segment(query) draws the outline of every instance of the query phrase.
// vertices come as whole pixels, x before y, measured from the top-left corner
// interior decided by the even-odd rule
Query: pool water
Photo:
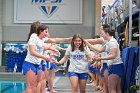
[[[4,77],[0,77],[0,93],[25,93],[26,87],[25,77],[18,77],[13,75],[12,77],[10,73],[9,76],[7,73],[6,76],[7,74],[6,78]],[[56,76],[66,76],[60,71],[59,70],[56,74]],[[1,74],[0,75],[5,76],[5,74]]]
[[[20,80],[16,81],[18,80],[14,81],[16,80],[12,80],[8,79],[10,80],[0,80],[0,93],[24,93],[26,88],[26,85],[24,81]]]

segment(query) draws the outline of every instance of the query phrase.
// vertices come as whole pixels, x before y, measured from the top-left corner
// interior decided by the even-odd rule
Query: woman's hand
[[[55,58],[51,58],[51,62],[57,64],[58,64],[58,62]]]
[[[97,67],[98,62],[96,60],[92,65],[93,67]]]
[[[62,65],[62,63],[60,62],[57,63],[60,65]]]

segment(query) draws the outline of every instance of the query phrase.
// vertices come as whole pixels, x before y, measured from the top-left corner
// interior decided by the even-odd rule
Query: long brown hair
[[[32,33],[37,33],[37,28],[42,24],[38,21],[34,22],[33,22],[30,27],[30,34],[29,32],[28,37],[27,41],[28,41]]]
[[[79,48],[80,51],[84,51],[85,43],[83,37],[79,34],[75,34],[72,39],[71,43],[72,51],[76,50],[75,49],[74,41],[76,38],[80,38],[82,41],[82,43]]]

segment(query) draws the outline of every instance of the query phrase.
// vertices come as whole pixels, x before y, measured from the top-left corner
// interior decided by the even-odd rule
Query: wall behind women
[[[85,39],[86,38],[92,38],[94,36],[95,26],[95,0],[83,0],[83,24],[76,24],[78,25],[72,24],[45,24],[49,26],[50,33],[52,37],[70,37],[74,35],[75,33],[79,33],[83,35]],[[2,14],[1,12],[2,18],[2,37],[2,42],[13,41],[26,41],[29,32],[30,24],[24,24],[26,23],[21,24],[17,24],[13,23],[14,21],[14,0],[2,0],[1,7],[2,5]],[[31,14],[26,14],[29,15]]]

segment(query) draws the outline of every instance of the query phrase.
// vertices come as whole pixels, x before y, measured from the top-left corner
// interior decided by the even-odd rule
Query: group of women
[[[25,59],[25,62],[23,62],[23,74],[25,75],[26,85],[27,83],[26,93],[44,93],[46,92],[45,88],[46,82],[47,79],[48,81],[48,69],[46,64],[50,62],[54,64],[62,64],[68,60],[69,58],[70,62],[70,63],[68,71],[68,76],[70,80],[72,88],[72,93],[78,93],[78,87],[80,92],[81,93],[86,93],[85,88],[86,90],[86,84],[88,77],[88,64],[94,64],[95,61],[99,61],[104,60],[110,61],[111,64],[109,65],[108,72],[109,73],[108,80],[108,89],[109,93],[121,93],[120,85],[121,81],[121,77],[123,76],[123,65],[120,56],[119,46],[117,42],[113,37],[113,35],[115,31],[108,25],[107,24],[102,26],[101,27],[99,32],[101,36],[101,38],[95,39],[83,39],[83,38],[80,34],[76,34],[71,38],[50,38],[49,32],[49,28],[45,25],[44,25],[39,22],[35,22],[31,24],[31,28],[28,39],[28,50],[27,55]],[[52,50],[54,54],[54,50],[59,56],[59,52],[56,47],[52,47],[52,44],[45,44],[48,43],[57,43],[61,42],[69,42],[70,44],[66,50],[64,57],[58,62],[54,57],[50,56],[51,55],[47,56],[43,53],[47,50]],[[93,56],[91,52],[91,51],[95,51],[100,52],[107,51],[109,55],[105,56]],[[90,45],[95,44],[99,44],[99,43],[104,45],[100,49],[98,48],[94,48]],[[50,85],[50,93],[56,93],[58,92],[54,90],[52,86],[53,82],[53,80],[52,80],[49,85]],[[49,81],[54,78],[54,74],[53,73],[53,77],[51,77]],[[50,53],[47,51],[47,55],[48,54]],[[106,42],[103,41],[107,40],[106,41]]]
[[[46,91],[45,89],[46,85],[46,81],[48,76],[46,76],[48,72],[46,72],[47,70],[47,64],[46,67],[45,67],[42,61],[45,61],[46,63],[50,62],[54,62],[57,61],[53,58],[49,57],[44,54],[44,51],[48,49],[49,50],[54,50],[50,48],[53,48],[52,45],[46,45],[46,41],[48,43],[57,43],[61,42],[70,41],[70,38],[47,38],[50,37],[49,32],[49,28],[45,25],[44,25],[39,22],[35,22],[31,24],[30,31],[28,38],[28,44],[27,55],[24,62],[22,67],[23,69],[23,73],[25,76],[26,83],[27,87],[26,89],[26,93],[45,93]],[[55,92],[54,89],[50,88],[50,92],[53,93]]]
[[[102,26],[101,27],[99,31],[101,38],[103,38],[104,42],[102,46],[103,47],[97,48],[94,47],[88,42],[85,43],[90,47],[90,49],[99,53],[102,53],[106,51],[107,55],[105,56],[99,56],[95,57],[95,60],[101,62],[102,62],[106,61],[104,62],[108,63],[108,68],[107,66],[108,72],[108,76],[106,79],[106,75],[104,75],[105,77],[104,81],[105,83],[102,90],[104,90],[101,92],[106,93],[121,93],[121,79],[123,78],[124,72],[124,66],[122,61],[120,55],[119,45],[116,39],[113,37],[115,33],[115,30],[111,28],[111,26],[107,24],[106,24]],[[104,63],[103,63],[103,67],[106,67]]]

